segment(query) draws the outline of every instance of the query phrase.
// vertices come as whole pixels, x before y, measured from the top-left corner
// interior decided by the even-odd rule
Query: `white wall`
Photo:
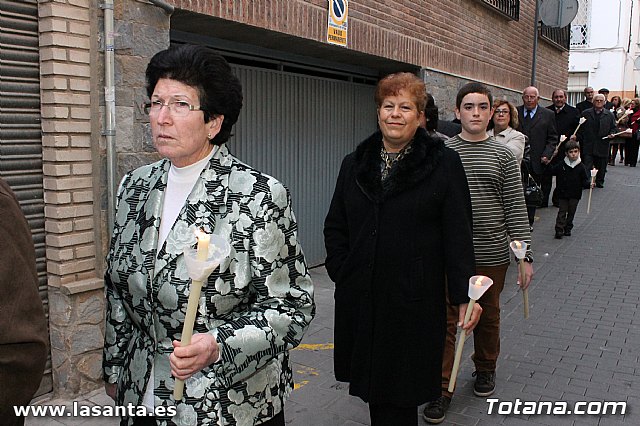
[[[640,71],[634,69],[633,62],[640,54],[639,40],[638,35],[640,31],[640,0],[591,0],[591,8],[589,27],[589,45],[585,48],[572,48],[569,60],[569,72],[589,72],[589,84],[597,90],[605,86],[613,92],[633,91],[635,86],[640,84]],[[632,41],[629,47],[630,18],[631,24]]]

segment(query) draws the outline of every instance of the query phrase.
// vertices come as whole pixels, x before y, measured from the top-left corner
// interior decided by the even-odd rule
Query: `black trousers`
[[[418,422],[417,407],[404,407],[388,404],[369,404],[369,408],[371,421],[371,426],[417,426]]]
[[[638,134],[635,134],[633,138],[627,139],[626,143],[626,147],[625,164],[628,164],[633,167],[637,167],[636,166],[638,159],[639,149],[639,145],[640,141],[636,138]]]
[[[134,418],[133,426],[157,426],[156,419],[152,415],[147,417],[138,417]],[[268,421],[261,424],[263,426],[285,426],[284,409],[281,412]]]
[[[608,161],[608,157],[593,156],[593,165],[598,171],[595,180],[596,184],[604,184],[605,176],[607,169]]]
[[[562,234],[566,231],[571,231],[573,227],[573,221],[580,199],[574,199],[560,198],[559,201],[559,209],[556,220],[555,229],[556,233]]]

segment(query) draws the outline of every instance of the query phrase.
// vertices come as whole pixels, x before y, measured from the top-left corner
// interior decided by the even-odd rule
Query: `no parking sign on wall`
[[[327,38],[327,42],[330,44],[338,45],[346,47],[347,43],[348,19],[348,0],[329,0],[328,15]]]

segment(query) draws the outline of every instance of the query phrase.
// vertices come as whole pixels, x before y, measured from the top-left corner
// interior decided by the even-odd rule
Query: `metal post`
[[[115,145],[115,92],[114,77],[115,73],[114,62],[114,7],[113,0],[105,0],[104,4],[100,5],[104,8],[104,36],[105,84],[104,88],[105,102],[105,125],[104,134],[106,138],[106,157],[107,193],[107,219],[108,235],[110,236],[114,228],[115,216],[115,180],[116,170],[115,158],[116,154]]]
[[[536,82],[536,67],[537,57],[538,35],[539,11],[539,1],[535,0],[535,13],[533,39],[533,54],[532,61],[531,82],[531,86],[535,86]]]

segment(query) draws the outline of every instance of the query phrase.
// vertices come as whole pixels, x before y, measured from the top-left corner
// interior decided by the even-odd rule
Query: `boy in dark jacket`
[[[582,189],[590,188],[592,185],[590,178],[585,166],[581,161],[579,144],[573,140],[568,140],[565,145],[566,153],[564,160],[556,164],[550,168],[550,173],[556,176],[556,190],[559,196],[559,209],[555,226],[555,238],[560,239],[564,236],[570,236],[573,225],[573,221],[576,210],[582,194]]]

